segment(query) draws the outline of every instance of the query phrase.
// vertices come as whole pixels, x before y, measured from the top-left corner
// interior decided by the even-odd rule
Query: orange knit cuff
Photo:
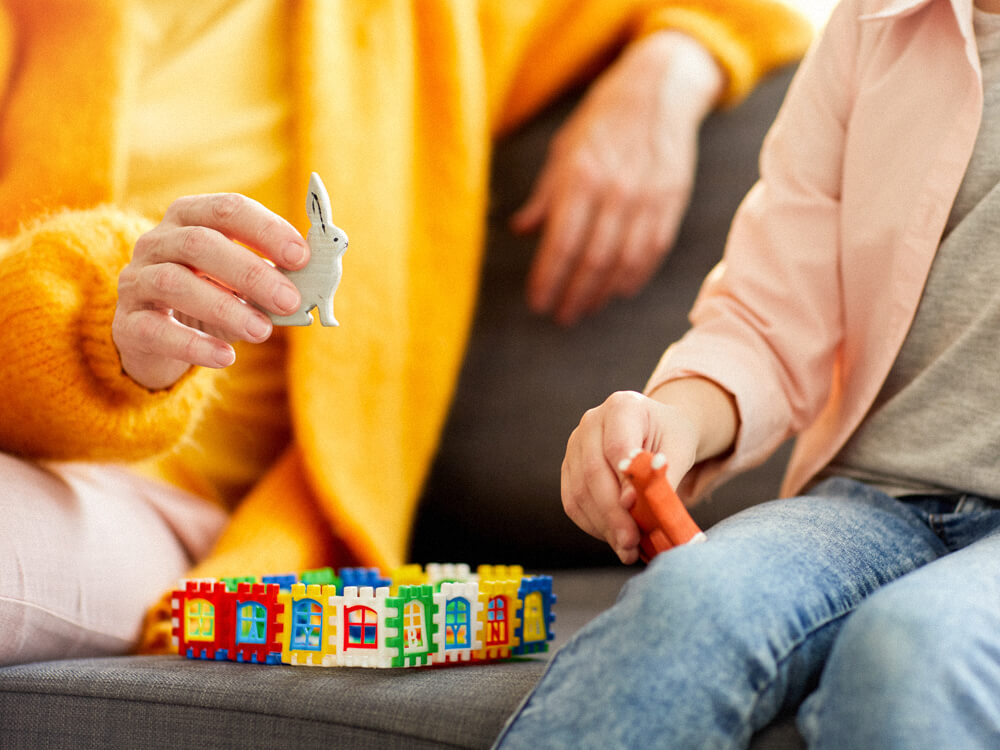
[[[6,353],[0,364],[0,449],[26,457],[74,460],[138,460],[167,450],[188,433],[201,411],[212,386],[211,375],[190,375],[167,392],[151,393],[123,374],[110,331],[117,298],[117,275],[128,260],[134,240],[149,227],[149,222],[108,207],[84,211],[69,211],[53,215],[24,230],[6,246],[0,272],[0,319],[0,347]]]

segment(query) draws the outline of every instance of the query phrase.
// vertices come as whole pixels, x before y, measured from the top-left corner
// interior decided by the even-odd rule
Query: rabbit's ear
[[[312,223],[320,225],[324,231],[331,222],[331,212],[329,196],[321,178],[317,173],[313,172],[310,178],[306,204],[306,211]]]

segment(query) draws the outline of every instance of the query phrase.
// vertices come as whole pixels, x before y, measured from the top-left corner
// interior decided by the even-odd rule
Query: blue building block
[[[531,576],[522,578],[521,585],[518,591],[518,597],[522,603],[520,623],[516,632],[520,644],[511,651],[515,656],[548,651],[548,642],[554,639],[554,631],[553,627],[555,616],[553,609],[556,599],[552,589],[552,576]],[[533,601],[541,610],[529,618],[528,609]],[[526,628],[537,628],[539,625],[543,629],[542,637],[538,638],[536,632],[526,632]]]
[[[261,582],[267,584],[277,584],[282,592],[290,592],[292,585],[298,582],[298,577],[294,574],[283,574],[281,575],[274,575],[264,576],[261,578]]]
[[[375,589],[383,587],[391,587],[391,579],[384,577],[377,568],[344,568],[340,570],[341,586],[338,587],[338,594],[342,594],[345,587],[371,587]]]

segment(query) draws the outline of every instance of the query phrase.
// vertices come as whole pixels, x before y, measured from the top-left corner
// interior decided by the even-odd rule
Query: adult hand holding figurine
[[[193,365],[214,368],[228,367],[235,361],[234,341],[263,342],[272,334],[272,322],[255,305],[266,311],[286,315],[296,312],[302,297],[293,282],[265,259],[292,270],[303,267],[309,259],[309,246],[291,224],[256,201],[235,193],[183,197],[173,202],[160,223],[136,242],[131,262],[119,274],[118,303],[111,332],[125,370],[134,380],[152,391],[172,386]]]

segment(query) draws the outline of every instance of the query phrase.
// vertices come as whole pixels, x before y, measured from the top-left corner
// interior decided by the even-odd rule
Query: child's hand
[[[600,406],[588,411],[570,437],[562,470],[562,498],[565,511],[574,522],[593,537],[606,540],[624,564],[634,563],[639,557],[640,530],[628,512],[635,500],[635,490],[623,480],[619,465],[636,447],[665,454],[669,465],[668,480],[676,487],[695,461],[700,436],[698,428],[685,410],[655,400],[634,392],[620,392],[612,395]]]
[[[132,260],[121,272],[118,284],[118,303],[111,331],[125,371],[137,382],[150,389],[165,389],[177,381],[191,365],[219,368],[233,364],[236,355],[229,342],[237,341],[262,342],[271,335],[272,323],[248,301],[282,316],[295,312],[301,299],[298,290],[282,273],[253,252],[233,241],[242,243],[283,267],[294,270],[306,264],[310,249],[299,233],[286,221],[253,200],[234,193],[183,197],[172,204],[159,225],[136,241]]]

